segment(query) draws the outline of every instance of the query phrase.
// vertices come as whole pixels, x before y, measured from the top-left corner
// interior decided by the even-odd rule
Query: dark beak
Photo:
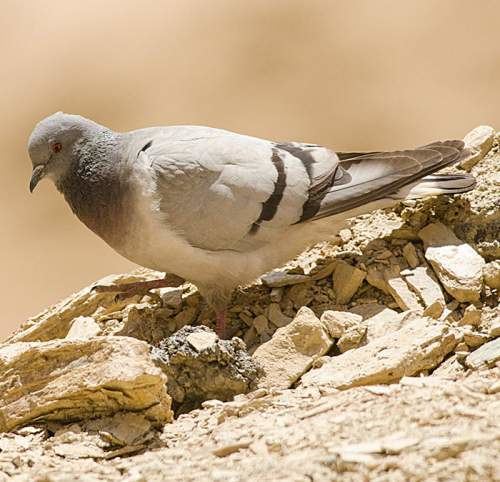
[[[45,176],[45,164],[41,164],[36,166],[33,169],[31,178],[29,186],[30,192],[32,193],[41,179]]]

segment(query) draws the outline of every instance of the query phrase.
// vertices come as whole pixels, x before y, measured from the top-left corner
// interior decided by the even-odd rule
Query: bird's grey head
[[[75,145],[85,138],[89,138],[103,127],[81,116],[57,112],[39,122],[31,133],[28,144],[28,150],[33,166],[33,170],[30,182],[30,191],[32,192],[42,178],[49,177],[55,182],[62,178],[76,160]]]

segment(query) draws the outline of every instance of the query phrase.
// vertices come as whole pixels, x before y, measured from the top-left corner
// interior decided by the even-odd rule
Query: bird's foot
[[[149,290],[166,287],[177,287],[183,284],[185,280],[173,274],[166,274],[165,278],[154,280],[120,284],[104,285],[95,285],[91,290],[100,293],[111,292],[115,293],[122,299],[131,297],[137,295],[153,294]]]

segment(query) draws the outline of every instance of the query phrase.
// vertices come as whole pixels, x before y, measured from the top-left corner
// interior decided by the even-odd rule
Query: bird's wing
[[[180,127],[156,131],[150,138],[142,137],[144,144],[140,154],[153,171],[156,183],[160,209],[166,222],[194,246],[210,250],[229,249],[247,249],[258,245],[267,231],[283,229],[302,220],[305,212],[311,214],[319,209],[321,193],[317,191],[330,182],[330,178],[338,163],[336,155],[327,149],[317,146],[291,143],[282,144],[214,129],[191,127]]]
[[[155,177],[160,209],[167,223],[193,245],[205,249],[252,249],[265,239],[266,233],[286,228],[291,225],[313,220],[350,210],[374,200],[389,196],[405,186],[460,159],[464,152],[462,141],[437,142],[416,149],[390,152],[359,153],[343,154],[341,162],[333,151],[317,145],[298,143],[278,143],[214,129],[191,127],[179,127],[159,131],[144,145],[148,147],[140,154],[147,158]]]

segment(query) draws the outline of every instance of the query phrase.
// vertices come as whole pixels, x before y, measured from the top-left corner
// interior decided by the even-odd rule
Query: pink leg
[[[225,339],[226,331],[226,313],[225,311],[221,311],[216,313],[216,333],[221,339]]]

